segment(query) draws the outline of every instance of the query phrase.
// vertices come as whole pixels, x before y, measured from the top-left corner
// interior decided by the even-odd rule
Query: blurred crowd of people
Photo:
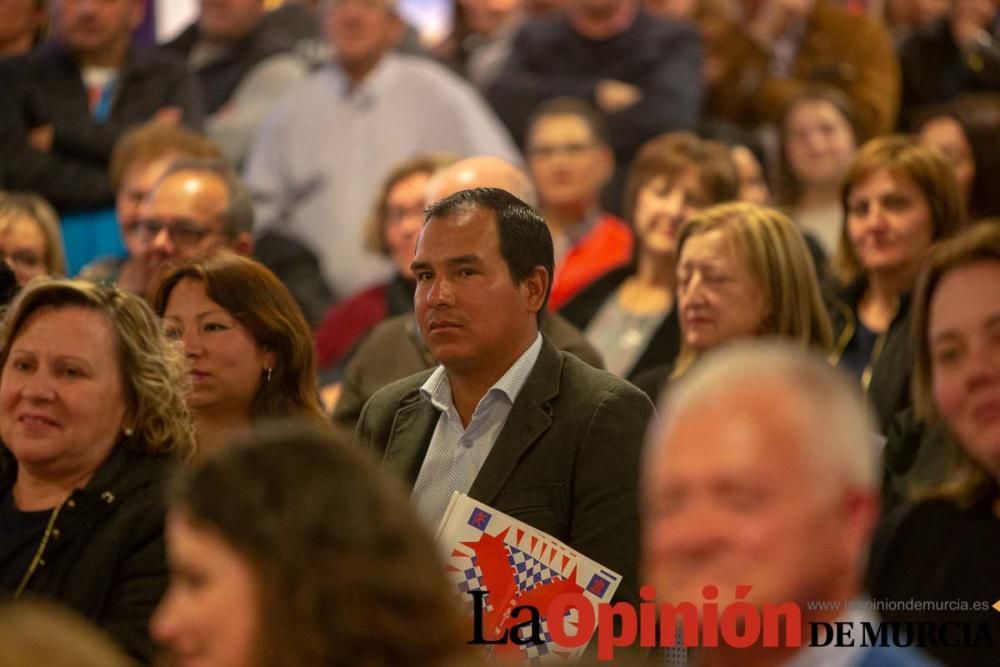
[[[1000,579],[994,554],[1000,542],[1000,4],[985,0],[456,0],[452,31],[439,43],[423,43],[394,0],[200,0],[197,19],[168,43],[140,48],[133,34],[152,7],[146,0],[0,0],[0,636],[0,664],[340,665],[445,667],[478,664],[471,633],[432,537],[455,490],[530,524],[622,576],[615,602],[695,603],[714,585],[719,604],[798,605],[805,635],[814,624],[903,625],[902,638],[875,646],[722,646],[631,652],[628,664],[765,666],[996,665],[1000,660]]]

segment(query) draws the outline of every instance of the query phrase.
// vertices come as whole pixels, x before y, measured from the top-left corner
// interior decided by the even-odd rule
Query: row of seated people
[[[321,10],[291,2],[276,12],[265,12],[263,0],[225,0],[203,7],[196,21],[162,49],[141,53],[129,43],[145,4],[136,0],[116,0],[99,9],[87,2],[61,2],[53,14],[52,40],[0,67],[0,81],[9,94],[0,99],[0,186],[42,194],[58,209],[68,242],[68,264],[74,274],[92,256],[121,250],[110,212],[114,190],[106,172],[114,143],[129,127],[148,120],[204,127],[230,163],[243,168],[257,207],[258,230],[279,234],[280,256],[290,250],[319,263],[308,283],[331,288],[314,296],[337,301],[390,275],[388,264],[359,252],[366,209],[386,172],[417,153],[493,154],[516,162],[530,153],[529,123],[539,105],[558,95],[593,103],[608,127],[606,139],[615,160],[604,208],[622,214],[626,170],[644,142],[666,131],[690,130],[722,120],[755,130],[779,124],[791,101],[814,84],[827,85],[843,97],[856,126],[855,144],[895,128],[901,81],[890,38],[878,22],[836,4],[772,0],[729,7],[658,7],[654,17],[635,0],[575,1],[552,9],[551,16],[520,21],[517,6],[497,10],[493,20],[518,27],[483,94],[430,59],[398,53],[405,30],[393,1],[326,3]],[[944,77],[958,86],[903,109],[913,119],[930,102],[943,102],[963,92],[992,90],[995,11],[983,11],[971,0],[955,7],[953,52],[961,75]],[[312,70],[296,48],[294,24],[311,26],[314,41],[324,33],[334,57]],[[826,195],[793,203],[822,212],[832,189]],[[33,22],[27,17],[10,23],[30,36]],[[456,20],[477,15],[472,1]],[[23,48],[32,39],[9,39]],[[935,78],[921,71],[919,81]]]
[[[557,349],[539,330],[554,262],[552,240],[540,216],[505,190],[478,187],[451,195],[433,205],[415,253],[417,327],[439,365],[376,391],[362,412],[353,447],[333,436],[318,403],[313,349],[304,320],[281,282],[255,261],[222,250],[175,266],[156,286],[152,307],[128,291],[83,281],[36,277],[15,299],[4,319],[0,355],[0,429],[4,477],[0,490],[0,580],[8,595],[49,597],[86,616],[139,660],[151,659],[154,638],[179,661],[202,659],[208,664],[275,664],[272,651],[285,650],[302,663],[447,664],[461,655],[472,629],[461,617],[429,537],[453,491],[462,491],[555,536],[623,576],[617,600],[638,604],[640,583],[652,584],[659,602],[701,601],[705,585],[722,591],[721,605],[742,598],[749,584],[754,607],[795,602],[803,623],[878,623],[876,615],[940,632],[961,623],[966,637],[919,645],[950,665],[992,665],[1000,630],[994,611],[977,603],[1000,594],[989,551],[1000,531],[997,405],[1000,377],[996,331],[1000,291],[1000,228],[980,223],[934,246],[923,263],[912,303],[916,413],[940,437],[926,442],[905,484],[912,501],[882,516],[866,569],[868,543],[879,516],[879,425],[857,384],[816,353],[832,338],[806,242],[786,216],[753,204],[723,204],[696,215],[678,231],[681,354],[653,425],[653,404],[631,384]],[[705,646],[691,659],[716,664],[797,664],[799,646]],[[852,664],[932,665],[909,648],[874,646],[862,651],[827,648]],[[881,601],[964,601],[968,607],[818,606],[817,601],[861,604],[866,591]],[[412,486],[411,499],[390,490],[354,448],[373,452],[389,476]],[[742,299],[724,315],[712,309],[718,295],[737,292]],[[172,484],[165,519],[163,485],[181,467],[192,468]],[[274,418],[280,421],[269,434],[252,432]],[[294,419],[312,422],[311,430],[296,430]],[[822,646],[800,649],[820,660]]]

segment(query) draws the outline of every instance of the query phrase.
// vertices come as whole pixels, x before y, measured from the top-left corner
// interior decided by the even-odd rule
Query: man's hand
[[[54,140],[54,128],[52,124],[46,124],[34,128],[28,132],[27,141],[30,146],[36,150],[47,153],[51,151]]]
[[[607,79],[598,82],[595,91],[596,104],[605,113],[615,113],[631,107],[642,99],[642,92],[637,86],[617,80]]]

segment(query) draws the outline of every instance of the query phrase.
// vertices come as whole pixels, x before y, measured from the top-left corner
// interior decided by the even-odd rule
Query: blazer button
[[[55,540],[57,540],[60,538],[61,534],[59,528],[54,528],[51,533],[51,537]]]
[[[75,508],[76,505],[75,500],[71,499],[66,503],[69,508]]]

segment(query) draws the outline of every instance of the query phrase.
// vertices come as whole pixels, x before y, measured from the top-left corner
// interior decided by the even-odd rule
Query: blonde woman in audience
[[[190,456],[194,443],[190,417],[184,402],[184,362],[163,335],[159,322],[144,301],[129,293],[89,282],[38,278],[31,282],[12,305],[0,332],[0,585],[4,597],[41,596],[70,606],[104,630],[134,657],[148,662],[152,649],[148,633],[148,621],[168,582],[163,547],[163,483],[178,462]]]
[[[911,361],[909,338],[909,299],[920,268],[932,244],[957,232],[964,224],[964,206],[951,169],[935,151],[921,146],[913,139],[901,136],[888,136],[872,140],[861,149],[848,174],[843,199],[846,212],[840,247],[833,266],[839,283],[827,296],[836,341],[831,360],[838,366],[855,375],[872,400],[883,432],[888,429],[895,415],[907,406]]]
[[[57,667],[130,667],[136,664],[131,660],[101,632],[69,609],[40,600],[5,602],[0,607],[0,665],[6,667],[28,667],[32,666]]]
[[[874,542],[869,576],[871,592],[876,599],[965,601],[967,609],[949,608],[926,612],[884,611],[888,620],[970,623],[979,636],[985,627],[995,643],[1000,636],[1000,615],[988,606],[1000,598],[1000,576],[995,557],[1000,538],[1000,296],[1000,226],[995,220],[972,228],[935,248],[925,263],[913,297],[914,405],[918,418],[930,428],[940,428],[947,434],[940,447],[921,450],[909,489],[918,502],[898,508],[886,518]],[[996,647],[980,643],[974,646],[925,646],[946,664],[976,667],[996,666]],[[971,606],[980,601],[987,602],[980,609]]]
[[[196,663],[205,667],[355,666],[374,667],[448,667],[463,657],[470,629],[462,617],[455,590],[448,583],[431,537],[424,533],[406,494],[385,476],[359,450],[336,441],[324,432],[298,427],[263,430],[230,443],[178,480],[170,493],[167,526],[168,555],[172,574],[170,587],[151,623],[153,635],[177,665]]]
[[[733,341],[753,337],[780,337],[827,354],[832,344],[831,326],[822,298],[813,260],[801,232],[786,216],[774,209],[746,203],[731,203],[713,207],[691,219],[681,230],[678,240],[677,293],[681,335],[681,351],[674,365],[651,370],[636,380],[636,384],[655,399],[669,378],[682,376],[703,354]]]
[[[65,274],[66,263],[58,216],[54,209],[42,198],[36,194],[0,192],[0,255],[15,273],[18,285],[23,287],[33,278],[40,275],[61,276]]]
[[[248,430],[258,420],[300,418],[322,426],[328,423],[319,401],[315,353],[310,329],[288,289],[262,264],[233,252],[222,250],[182,263],[167,273],[156,288],[152,307],[162,319],[168,337],[181,342],[189,367],[191,387],[187,402],[193,416],[200,454],[209,452],[233,435]]]

